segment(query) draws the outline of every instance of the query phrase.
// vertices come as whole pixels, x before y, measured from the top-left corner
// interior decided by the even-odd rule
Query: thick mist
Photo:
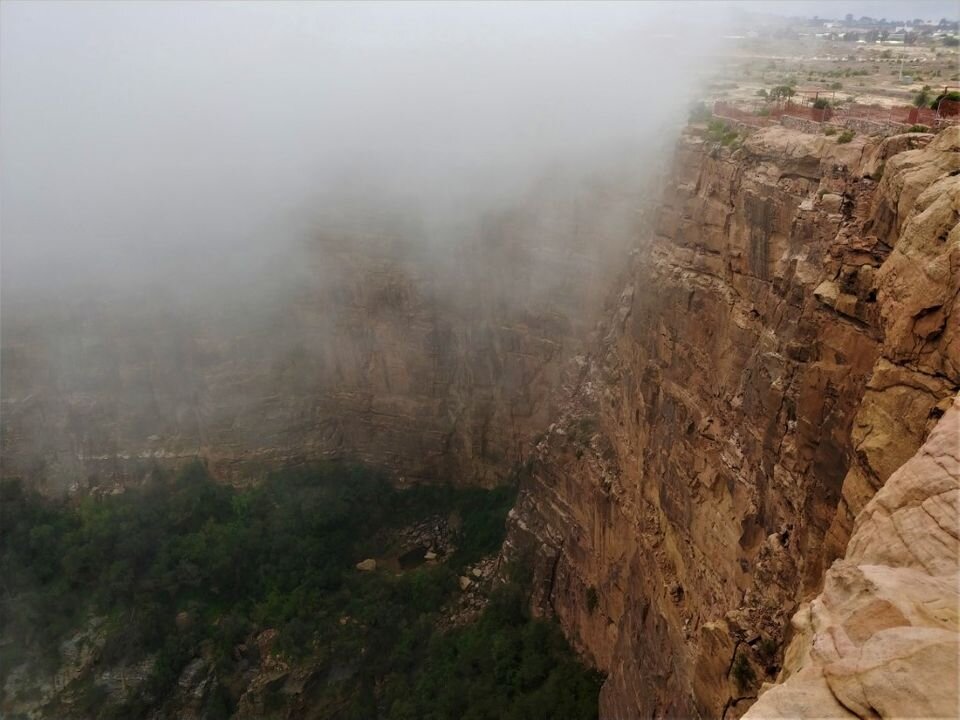
[[[681,23],[673,6],[645,4],[155,3],[4,3],[0,54],[3,280],[4,299],[161,287],[184,296],[192,288],[264,283],[266,266],[299,267],[295,249],[316,236],[371,219],[404,216],[428,257],[474,233],[483,214],[516,205],[530,188],[552,177],[582,178],[617,167],[631,181],[653,172],[669,150],[712,46],[719,41],[722,11],[685,4]]]

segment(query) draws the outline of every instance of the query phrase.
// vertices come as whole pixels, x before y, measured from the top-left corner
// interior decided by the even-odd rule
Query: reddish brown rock
[[[602,344],[581,362],[561,418],[537,447],[535,467],[512,516],[504,555],[535,558],[535,607],[557,616],[575,646],[609,675],[600,696],[603,717],[737,717],[749,707],[763,683],[775,680],[782,662],[781,645],[793,610],[820,590],[825,568],[850,537],[844,514],[864,506],[889,475],[917,450],[960,382],[957,370],[958,190],[957,128],[923,141],[873,140],[839,146],[826,138],[775,128],[755,133],[735,153],[711,146],[691,134],[682,140],[654,235],[636,258],[627,291],[610,306]],[[598,601],[592,612],[587,606],[587,591]]]

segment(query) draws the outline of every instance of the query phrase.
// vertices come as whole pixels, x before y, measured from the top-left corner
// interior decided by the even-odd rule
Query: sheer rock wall
[[[562,413],[536,448],[533,471],[509,520],[505,556],[534,558],[534,606],[557,616],[572,641],[608,675],[601,696],[602,717],[737,717],[750,707],[762,683],[777,677],[790,618],[799,604],[819,592],[827,566],[844,552],[855,517],[892,473],[917,450],[960,386],[960,177],[960,130],[838,143],[833,139],[775,127],[755,133],[737,150],[714,147],[693,129],[682,138],[654,231],[635,257],[620,294],[611,304],[601,342],[570,369]]]
[[[427,242],[416,228],[388,218],[316,237],[298,256],[302,262],[273,278],[269,267],[223,298],[209,292],[203,303],[178,301],[180,287],[145,288],[141,298],[116,299],[97,292],[82,300],[13,303],[5,297],[2,330],[2,474],[19,477],[50,492],[105,490],[146,477],[155,465],[173,466],[202,457],[216,476],[229,482],[254,478],[280,466],[339,456],[384,467],[400,482],[431,481],[489,485],[501,482],[526,455],[531,437],[545,427],[554,410],[549,400],[562,360],[569,357],[598,318],[612,276],[610,265],[635,235],[637,196],[624,185],[596,183],[582,186],[560,183],[535,189],[513,209],[483,218],[475,235]]]

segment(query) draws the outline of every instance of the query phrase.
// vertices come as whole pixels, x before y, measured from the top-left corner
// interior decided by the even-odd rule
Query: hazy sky
[[[550,164],[598,156],[630,141],[668,150],[695,87],[734,7],[723,3],[490,3],[14,2],[0,4],[0,220],[4,289],[34,285],[57,287],[79,277],[102,283],[145,272],[175,284],[181,273],[218,274],[227,265],[277,250],[315,228],[322,209],[345,188],[362,187],[374,204],[378,193],[466,214],[517,191]],[[823,14],[826,6],[877,15],[917,14],[924,3],[811,3],[809,10]],[[738,8],[796,12],[804,3],[741,3]],[[927,14],[939,16],[945,3],[933,2]]]
[[[774,0],[755,0],[739,4],[749,9],[754,9],[789,16],[817,16],[825,18],[843,18],[848,12],[858,18],[862,16],[891,19],[910,20],[917,18],[936,21],[944,17],[955,21],[960,15],[960,2],[954,0]]]
[[[251,248],[265,250],[299,232],[328,194],[360,178],[426,203],[454,202],[485,184],[485,191],[506,193],[546,163],[599,152],[620,140],[640,138],[687,103],[687,78],[706,46],[692,28],[681,41],[659,37],[673,10],[658,4],[471,4],[186,2],[34,3],[3,2],[0,44],[0,194],[5,287],[66,279],[91,272],[104,279],[137,270],[186,272],[208,263],[210,272]],[[699,23],[703,33],[715,34],[716,23]]]

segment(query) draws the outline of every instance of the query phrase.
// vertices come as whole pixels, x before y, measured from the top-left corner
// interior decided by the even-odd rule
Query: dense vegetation
[[[139,717],[170,700],[182,671],[193,658],[204,657],[219,679],[204,708],[209,717],[230,717],[244,688],[237,648],[268,627],[279,631],[272,648],[292,665],[318,670],[305,701],[314,717],[373,718],[587,718],[595,715],[599,679],[578,665],[555,626],[527,617],[520,580],[499,589],[478,622],[442,633],[435,625],[442,610],[458,593],[456,579],[465,566],[498,549],[513,489],[490,490],[423,487],[400,492],[363,467],[335,465],[277,474],[255,488],[237,490],[214,483],[198,463],[170,481],[72,505],[52,504],[7,481],[0,492],[0,571],[4,578],[0,616],[0,676],[26,660],[53,668],[63,662],[58,648],[65,637],[89,626],[91,616],[103,617],[100,665],[122,665],[153,657],[148,681],[121,704],[86,676],[71,710],[90,717]],[[403,573],[355,571],[356,561],[383,552],[393,529],[436,514],[456,515],[461,526],[453,556],[443,564],[425,565]],[[273,704],[278,718],[288,709],[279,695]]]

